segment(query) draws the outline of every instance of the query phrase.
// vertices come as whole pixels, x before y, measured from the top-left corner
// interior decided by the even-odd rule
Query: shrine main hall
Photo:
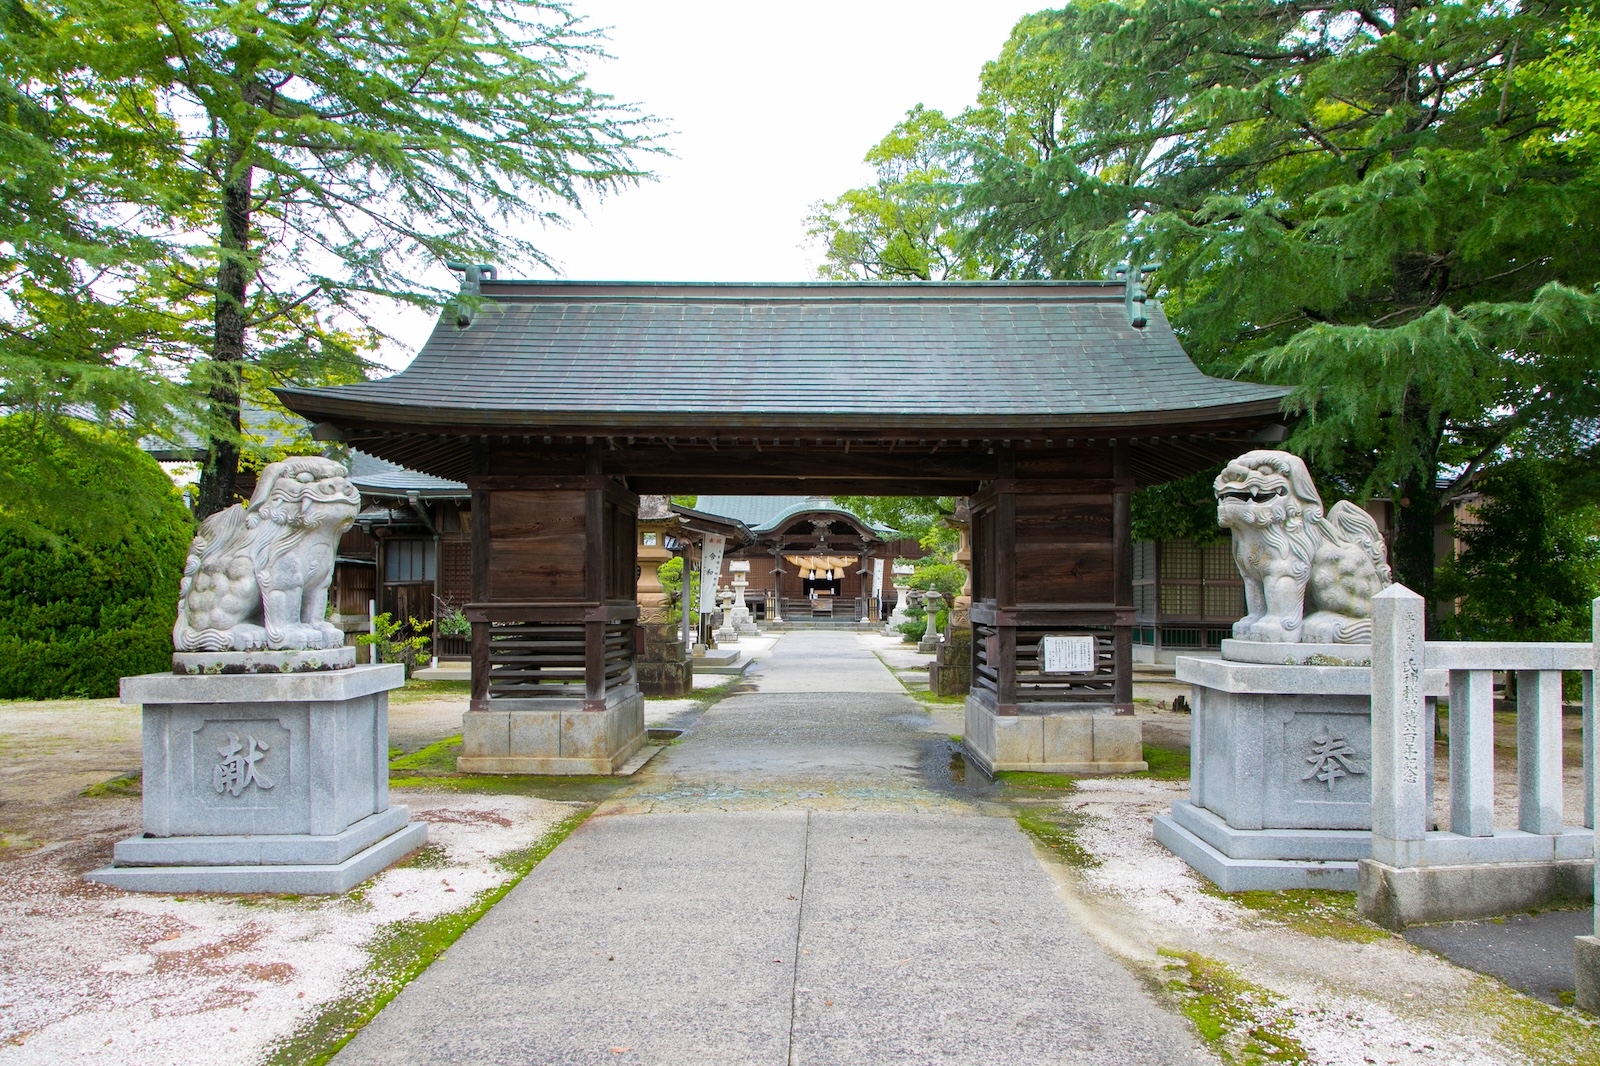
[[[638,658],[649,625],[666,624],[641,613],[637,590],[640,496],[965,496],[970,517],[972,638],[964,747],[986,769],[1104,766],[1139,748],[1132,707],[1133,554],[1128,500],[1137,489],[1199,471],[1281,435],[1282,388],[1206,377],[1185,354],[1158,306],[1145,303],[1138,281],[900,283],[682,284],[499,281],[474,267],[462,302],[447,308],[413,363],[391,378],[348,385],[278,390],[285,405],[314,422],[315,434],[423,473],[464,483],[470,493],[472,701],[464,725],[464,756],[491,761],[503,772],[613,772],[644,742]],[[1066,636],[1090,650],[1064,671],[1039,654],[1044,638]]]

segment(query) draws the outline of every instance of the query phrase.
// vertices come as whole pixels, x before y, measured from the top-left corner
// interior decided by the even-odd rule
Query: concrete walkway
[[[1209,1061],[1180,1024],[1072,924],[1026,839],[1009,818],[991,817],[936,773],[949,743],[855,634],[800,631],[786,634],[751,678],[757,692],[724,700],[703,717],[693,734],[658,757],[631,788],[607,804],[403,993],[339,1055],[337,1063],[427,1063],[862,1064],[1167,1064]]]

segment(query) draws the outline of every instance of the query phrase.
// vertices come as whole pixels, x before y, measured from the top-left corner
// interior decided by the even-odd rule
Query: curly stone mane
[[[248,506],[235,505],[205,519],[191,547],[180,587],[178,615],[174,629],[174,647],[180,651],[193,651],[324,648],[341,646],[344,635],[323,619],[336,544],[359,510],[359,496],[340,463],[321,457],[294,457],[264,467]]]

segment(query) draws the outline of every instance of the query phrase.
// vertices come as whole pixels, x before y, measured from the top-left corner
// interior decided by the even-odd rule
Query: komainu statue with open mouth
[[[1258,449],[1232,460],[1215,481],[1219,525],[1232,531],[1235,562],[1243,579],[1248,614],[1232,627],[1235,639],[1276,643],[1363,643],[1371,641],[1372,597],[1393,582],[1381,533],[1370,514],[1344,500],[1326,511],[1303,460],[1288,452]]]

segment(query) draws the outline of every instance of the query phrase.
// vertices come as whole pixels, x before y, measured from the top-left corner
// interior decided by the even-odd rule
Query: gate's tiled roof
[[[771,425],[958,430],[1149,425],[1273,414],[1285,389],[1207,377],[1189,360],[1154,303],[1146,329],[1130,326],[1120,282],[705,284],[484,282],[485,303],[468,329],[458,329],[448,311],[409,368],[384,380],[323,388],[280,390],[285,403],[314,420],[396,422],[410,426],[613,427],[617,432]]]

